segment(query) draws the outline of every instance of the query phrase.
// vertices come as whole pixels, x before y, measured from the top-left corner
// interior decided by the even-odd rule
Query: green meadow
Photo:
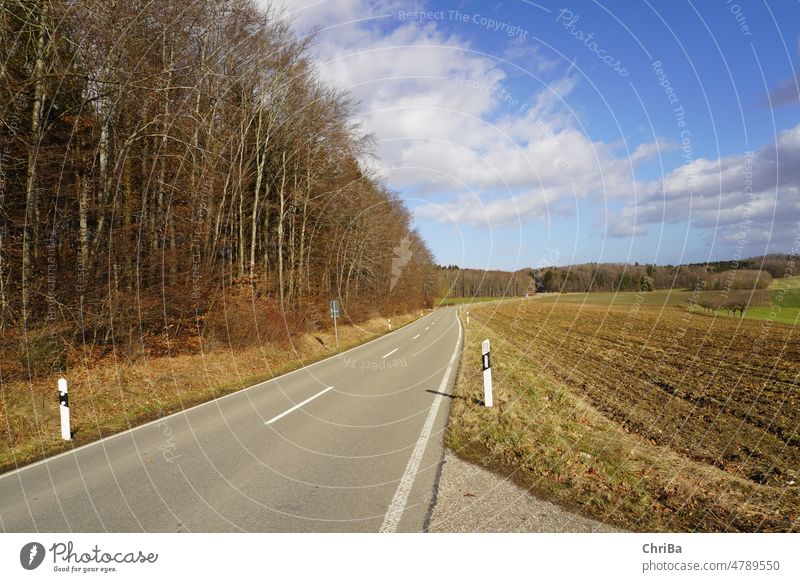
[[[647,292],[617,292],[565,293],[538,294],[533,299],[538,301],[558,303],[625,306],[637,304],[663,306],[688,306],[694,291],[687,289],[659,290]],[[775,280],[767,291],[773,306],[755,307],[748,308],[743,315],[744,319],[763,320],[772,320],[778,323],[793,325],[800,323],[800,277]],[[716,313],[709,313],[708,316],[725,317],[740,317],[719,309]],[[721,291],[707,291],[701,294],[705,297],[722,293]]]

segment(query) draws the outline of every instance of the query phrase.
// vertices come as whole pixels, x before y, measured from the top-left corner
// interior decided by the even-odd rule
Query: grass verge
[[[617,306],[643,305],[648,306],[687,306],[693,295],[692,290],[682,289],[674,290],[656,290],[644,293],[626,292],[555,293],[535,295],[534,300],[547,303]],[[800,277],[791,279],[777,280],[782,286],[773,284],[767,292],[772,305],[746,308],[743,318],[759,321],[770,321],[790,325],[800,324]],[[738,318],[742,315],[721,310],[704,313],[698,309],[698,313],[714,317]],[[722,291],[706,291],[699,295],[705,298],[722,296]]]
[[[134,427],[168,413],[182,410],[273,378],[335,354],[333,331],[303,335],[294,339],[291,345],[266,345],[234,349],[215,348],[206,353],[183,354],[172,357],[143,358],[131,364],[123,358],[108,358],[90,367],[74,367],[67,374],[74,441],[66,442],[60,439],[60,422],[56,387],[57,375],[28,382],[19,381],[0,384],[0,472],[4,472],[52,455]],[[358,325],[339,325],[340,353],[389,332],[385,318],[375,318]],[[392,317],[395,329],[414,321],[418,313]]]
[[[580,315],[587,307],[549,305],[533,301],[506,304],[493,313],[485,308],[471,310],[471,323],[465,326],[465,339],[445,443],[460,457],[506,476],[536,494],[576,512],[633,531],[800,531],[800,491],[795,461],[800,435],[782,435],[783,441],[770,433],[769,411],[764,411],[766,422],[753,418],[753,425],[725,410],[732,387],[699,364],[688,374],[687,383],[705,383],[691,373],[720,384],[720,393],[684,394],[672,366],[693,365],[685,353],[669,354],[683,345],[693,353],[699,346],[690,340],[709,325],[733,326],[739,322],[718,322],[696,316],[684,325],[688,330],[671,345],[651,327],[651,315],[658,321],[659,309],[642,307],[635,317],[643,318],[633,328],[656,338],[646,344],[661,355],[663,370],[644,357],[631,368],[632,356],[643,348],[639,337],[623,323],[633,310],[619,307],[589,307],[590,315],[613,315],[607,322]],[[710,370],[733,364],[732,374],[752,374],[768,392],[754,394],[780,412],[787,398],[794,403],[792,377],[775,385],[759,376],[762,371],[747,362],[727,361],[718,353],[709,350]],[[480,341],[487,338],[492,342],[495,407],[489,410],[481,405]],[[771,458],[766,442],[772,442],[783,459]],[[688,316],[679,308],[669,307],[673,319]],[[752,397],[743,386],[737,400]],[[769,474],[759,483],[757,472]],[[755,416],[754,406],[742,410]],[[703,442],[704,436],[710,432],[712,442]],[[537,334],[544,329],[550,342]],[[586,358],[575,355],[582,349]]]

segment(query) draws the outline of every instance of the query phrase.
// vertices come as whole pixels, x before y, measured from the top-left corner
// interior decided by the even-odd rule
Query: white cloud
[[[546,73],[554,70],[558,67],[559,61],[555,59],[548,58],[538,45],[532,45],[529,40],[521,37],[514,37],[502,54],[504,59],[514,63],[519,63],[532,70],[537,73]]]
[[[800,126],[780,134],[775,143],[752,153],[711,160],[701,158],[680,166],[659,180],[636,181],[636,167],[677,146],[659,139],[640,144],[608,143],[588,138],[579,116],[567,105],[578,79],[565,62],[560,76],[558,60],[548,58],[541,48],[516,38],[508,39],[499,59],[475,49],[461,36],[446,32],[439,22],[398,21],[398,10],[424,9],[424,2],[385,0],[278,0],[294,17],[295,27],[302,33],[318,27],[321,31],[315,47],[321,74],[331,83],[348,89],[361,103],[359,114],[365,130],[375,136],[379,149],[370,167],[386,176],[391,187],[426,195],[437,192],[445,201],[416,207],[417,216],[448,222],[498,227],[546,219],[548,214],[570,212],[577,198],[593,197],[602,202],[623,201],[623,207],[604,228],[608,237],[630,237],[645,234],[651,225],[685,222],[722,244],[736,244],[744,236],[749,242],[786,244],[795,234],[800,220]],[[505,86],[538,86],[532,95],[513,95]],[[745,167],[751,168],[752,192],[745,193]],[[525,73],[505,63],[509,60],[528,67]],[[528,75],[527,83],[509,83]]]
[[[474,194],[460,194],[455,200],[442,204],[430,204],[420,207],[416,213],[418,217],[433,219],[445,223],[459,223],[464,222],[481,224],[491,228],[519,224],[525,221],[525,217],[546,215],[549,211],[548,200],[552,194],[545,191],[540,191],[533,195],[524,194],[507,196],[500,199],[485,201]],[[564,214],[562,209],[558,214]]]
[[[779,134],[775,142],[753,152],[723,157],[716,160],[700,159],[682,165],[666,175],[663,180],[644,184],[638,189],[639,197],[628,201],[621,214],[608,226],[608,236],[627,236],[644,233],[647,225],[688,221],[695,227],[723,244],[739,244],[742,240],[757,247],[769,241],[779,248],[786,248],[796,234],[800,225],[800,125]]]
[[[466,39],[448,32],[437,22],[398,21],[397,9],[409,10],[408,1],[400,4],[387,0],[378,3],[349,0],[338,2],[288,2],[297,13],[297,25],[308,28],[315,24],[334,28],[322,32],[315,48],[321,73],[330,82],[347,89],[361,102],[360,115],[365,130],[376,137],[379,164],[391,187],[425,195],[435,192],[450,198],[441,205],[416,207],[418,216],[496,227],[546,219],[547,215],[574,206],[573,197],[598,196],[611,199],[636,191],[635,166],[655,156],[666,144],[655,142],[632,146],[630,156],[623,146],[589,139],[567,102],[578,83],[567,62],[560,77],[555,64],[536,47],[528,48],[509,38],[501,59],[474,49]],[[505,58],[528,63],[527,85],[536,88],[533,94],[512,94],[505,88],[511,74],[517,79],[524,74],[506,64]],[[336,25],[359,20],[356,24]]]

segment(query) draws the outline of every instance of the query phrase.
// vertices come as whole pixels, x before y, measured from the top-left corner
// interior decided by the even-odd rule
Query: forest
[[[764,289],[769,286],[773,278],[779,278],[786,273],[788,257],[784,255],[772,255],[733,261],[710,262],[703,264],[673,265],[598,263],[591,263],[559,267],[550,267],[538,270],[535,274],[538,290],[544,292],[577,292],[604,291],[608,292],[647,291],[658,289],[680,289],[731,290]]]
[[[347,93],[323,83],[309,56],[314,37],[297,38],[282,15],[260,8],[252,0],[1,0],[0,17],[0,352],[18,352],[24,373],[63,367],[65,346],[76,343],[100,350],[151,350],[157,336],[175,352],[186,341],[244,326],[253,327],[254,338],[279,338],[295,332],[329,326],[328,300],[340,299],[344,316],[352,321],[431,305],[439,288],[431,253],[412,226],[409,212],[382,180],[365,169],[372,145],[354,120],[355,104]]]
[[[587,292],[596,291],[615,292],[648,291],[658,289],[693,289],[697,287],[707,290],[743,290],[766,289],[773,280],[784,276],[792,270],[788,268],[789,255],[773,254],[737,260],[717,261],[700,264],[672,265],[609,263],[589,263],[564,266],[552,266],[535,269],[523,269],[516,271],[486,271],[478,269],[462,269],[455,265],[438,266],[439,282],[442,296],[459,297],[511,297],[544,292]]]
[[[439,266],[439,282],[441,297],[515,297],[524,296],[526,292],[532,294],[536,290],[532,276],[532,270],[522,270],[514,272],[496,270],[462,269],[455,265]]]

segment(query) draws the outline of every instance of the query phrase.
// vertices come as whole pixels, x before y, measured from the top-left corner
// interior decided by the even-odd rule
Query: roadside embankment
[[[227,394],[280,375],[364,343],[389,331],[386,318],[379,317],[357,324],[339,325],[340,350],[336,353],[334,330],[293,336],[287,344],[265,344],[234,348],[217,345],[204,352],[202,344],[196,353],[154,357],[141,357],[133,362],[113,354],[89,366],[74,366],[64,376],[68,379],[73,438],[71,442],[61,440],[56,383],[59,375],[49,375],[26,382],[19,380],[0,384],[0,473],[129,428],[156,418]],[[393,330],[419,318],[419,312],[392,316]]]
[[[560,304],[530,300],[471,306],[446,437],[446,445],[461,458],[497,473],[536,495],[579,514],[631,531],[800,531],[800,495],[797,378],[800,347],[791,327],[770,327],[756,321],[704,317],[677,306]],[[481,340],[491,340],[494,387],[494,408],[482,407]]]

